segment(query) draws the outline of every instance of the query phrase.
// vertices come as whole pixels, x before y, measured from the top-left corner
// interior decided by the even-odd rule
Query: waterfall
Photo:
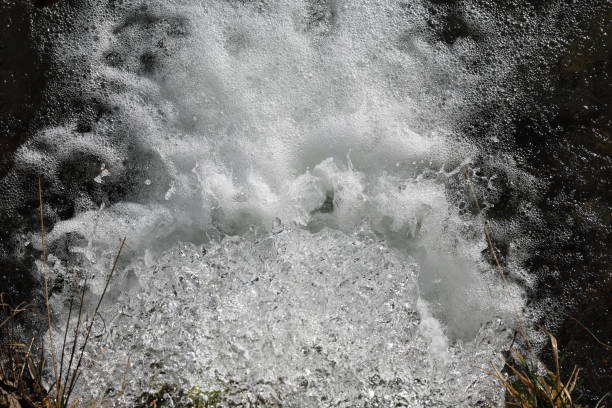
[[[47,235],[51,279],[61,287],[50,298],[60,334],[68,317],[68,301],[86,280],[91,304],[101,291],[121,237],[128,239],[86,352],[87,368],[79,378],[78,393],[84,398],[102,399],[113,395],[128,406],[143,393],[168,385],[218,396],[232,402],[294,407],[339,406],[473,407],[500,404],[504,392],[487,372],[500,365],[517,327],[531,319],[523,311],[529,276],[522,270],[519,247],[503,252],[488,235],[491,230],[514,234],[512,219],[485,226],[483,214],[500,203],[508,184],[536,195],[540,182],[516,167],[516,158],[505,145],[503,129],[493,129],[485,141],[467,137],[464,126],[478,108],[503,95],[515,66],[498,30],[505,20],[494,10],[465,3],[459,13],[446,17],[461,29],[442,24],[436,2],[381,0],[159,0],[145,2],[123,1],[93,2],[75,13],[74,29],[58,38],[52,50],[58,62],[79,80],[50,84],[51,93],[77,95],[79,114],[41,130],[15,154],[16,167],[45,174],[48,189],[61,191],[67,202]],[[41,249],[40,236],[32,234],[32,243]]]

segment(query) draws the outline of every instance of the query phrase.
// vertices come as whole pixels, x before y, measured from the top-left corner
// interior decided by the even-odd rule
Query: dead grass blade
[[[510,398],[509,405],[524,408],[587,408],[577,405],[574,401],[573,394],[576,389],[580,372],[579,368],[575,367],[566,381],[563,381],[560,368],[558,342],[552,334],[548,333],[551,344],[552,359],[555,365],[554,370],[546,369],[544,374],[538,374],[539,370],[527,358],[517,351],[513,351],[513,358],[517,365],[506,363],[506,366],[515,380],[509,381],[500,371],[496,370],[490,374],[494,376],[506,390]],[[596,407],[600,407],[601,401]]]
[[[68,407],[70,398],[80,375],[80,369],[84,353],[90,337],[92,328],[101,305],[108,289],[108,287],[116,269],[118,261],[126,241],[126,238],[122,238],[119,248],[113,262],[112,267],[105,281],[105,284],[96,306],[90,322],[87,328],[85,338],[82,345],[80,354],[68,388],[65,395],[65,399],[62,405],[64,407]]]
[[[568,314],[564,314],[568,317],[573,320],[577,323],[590,334],[597,343],[603,347],[608,350],[612,350],[612,346],[607,344],[602,341],[585,325],[580,321],[574,317]]]

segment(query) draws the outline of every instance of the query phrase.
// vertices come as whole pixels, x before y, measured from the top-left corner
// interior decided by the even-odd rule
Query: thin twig
[[[612,346],[609,345],[600,340],[594,333],[581,322],[576,318],[568,314],[564,313],[565,315],[576,322],[583,328],[594,338],[596,342],[606,349],[608,350],[612,350]]]
[[[502,280],[502,284],[504,288],[508,293],[509,298],[512,299],[506,285],[507,281],[503,268],[499,259],[497,256],[495,247],[491,232],[487,222],[483,217],[484,233],[491,255],[495,263],[498,272]],[[515,303],[516,302],[511,302],[517,319],[518,330],[523,336],[526,342],[528,349],[531,350],[531,345],[527,336],[526,330],[523,324],[522,318]],[[464,174],[467,182],[474,202],[477,208],[479,215],[482,215],[481,209],[476,196],[474,186],[469,175],[467,166],[464,170]]]
[[[125,236],[121,242],[116,256],[115,257],[111,270],[106,280],[104,288],[95,309],[90,323],[87,329],[86,334],[79,358],[75,369],[75,373],[72,378],[71,382],[66,395],[66,406],[68,405],[68,401],[70,397],[80,373],[79,372],[80,367],[84,353],[86,347],[88,342],[95,319],[103,300],[115,270],[121,253],[126,240]]]
[[[12,309],[10,316],[9,316],[4,320],[0,323],[0,328],[2,327],[16,316],[21,313],[28,310],[29,305],[24,302],[22,302],[16,307]],[[2,306],[7,306],[9,305],[3,303]]]
[[[78,339],[80,332],[80,326],[82,319],[82,313],[85,291],[86,293],[87,280],[84,280],[83,286],[80,299],[79,308],[76,327],[68,366],[64,383],[62,390],[61,400],[63,401],[67,386],[70,379],[70,375],[72,367],[73,360],[75,355],[76,349],[78,343]],[[58,393],[58,398],[60,397]]]
[[[69,308],[69,312],[66,324],[64,336],[62,344],[62,348],[60,362],[59,376],[56,377],[57,386],[59,391],[61,384],[61,379],[63,371],[64,358],[69,328],[73,307],[74,298],[75,297],[71,296]]]
[[[43,263],[46,259],[45,233],[44,222],[43,200],[42,198],[42,181],[40,175],[38,178],[38,189],[39,207],[40,227],[41,237],[42,259]]]
[[[601,403],[609,396],[612,392],[609,392],[605,394],[597,403],[595,407],[595,408],[599,408]],[[603,408],[605,408],[604,406]]]
[[[23,376],[24,371],[29,358],[30,353],[34,342],[34,336],[31,340],[28,350],[25,357],[24,362],[21,369],[19,377],[17,380],[17,384],[19,384],[20,383]]]
[[[127,383],[127,379],[130,367],[130,356],[128,356],[128,357],[122,380],[121,389],[119,396],[125,395],[124,394],[126,389]]]
[[[44,292],[45,304],[47,312],[48,328],[51,351],[55,374],[55,378],[58,378],[57,365],[52,336],[51,310],[49,303],[49,296],[48,283],[49,277],[48,270],[46,266],[47,252],[46,253],[45,234],[44,217],[42,187],[42,179],[39,175],[38,180],[39,215],[40,219],[41,247],[42,251],[41,256],[41,262],[43,270],[44,282]]]

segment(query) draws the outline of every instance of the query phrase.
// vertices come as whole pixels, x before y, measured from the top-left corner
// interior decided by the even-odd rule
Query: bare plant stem
[[[24,371],[26,367],[30,354],[34,341],[34,336],[31,340],[30,344],[25,357],[19,377],[17,381],[18,385],[20,383],[22,378],[23,378]]]
[[[54,370],[55,374],[55,378],[58,378],[58,370],[52,335],[52,330],[51,311],[49,303],[49,295],[48,284],[49,276],[48,269],[46,264],[47,256],[45,240],[44,212],[43,207],[42,179],[39,175],[38,180],[39,215],[40,219],[41,247],[42,251],[41,256],[41,267],[43,268],[44,294],[47,317],[49,339]]]
[[[0,328],[1,328],[7,323],[13,319],[14,317],[28,309],[29,305],[24,302],[22,302],[16,307],[11,309],[10,314],[5,320],[1,321],[0,324]],[[5,294],[0,294],[0,306],[4,307],[8,307],[8,304],[4,303],[3,296]]]
[[[74,335],[72,348],[71,350],[69,362],[63,387],[62,388],[63,392],[65,392],[69,383],[73,360],[75,355],[78,342],[78,338],[80,333],[80,326],[82,319],[82,312],[84,301],[84,297],[86,290],[87,285],[87,281],[85,279],[81,293],[77,322]]]
[[[492,257],[495,263],[498,272],[502,280],[502,285],[507,292],[510,300],[511,298],[507,285],[507,280],[501,263],[497,255],[490,228],[486,220],[483,219],[483,224],[484,234]],[[523,321],[515,302],[511,302],[517,319],[518,328],[517,329],[524,339],[529,350],[531,350],[531,347]],[[464,174],[473,200],[480,215],[482,215],[481,209],[476,196],[474,186],[469,175],[468,168],[464,168]]]
[[[64,336],[62,344],[62,348],[60,362],[59,376],[56,379],[56,384],[58,391],[61,386],[61,379],[63,372],[64,357],[67,340],[67,338],[73,307],[74,297],[71,297],[70,302],[69,308],[69,312],[66,324]]]
[[[612,346],[609,345],[600,340],[593,332],[580,321],[571,315],[565,314],[568,317],[573,320],[577,323],[590,334],[597,343],[603,347],[608,350],[612,350]]]
[[[69,385],[65,398],[65,406],[68,406],[69,399],[74,389],[74,387],[79,377],[80,373],[79,371],[86,346],[90,337],[92,328],[101,305],[117,265],[120,255],[125,244],[126,238],[122,238],[117,254],[115,257],[111,270],[106,279],[104,288],[100,296],[97,304],[86,332],[86,334],[76,366]]]

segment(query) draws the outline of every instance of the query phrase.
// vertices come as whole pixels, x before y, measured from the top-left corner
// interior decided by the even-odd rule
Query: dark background
[[[479,107],[471,118],[462,124],[464,133],[481,144],[502,125],[506,130],[503,143],[516,158],[520,168],[547,182],[545,189],[533,203],[544,217],[536,222],[520,212],[518,204],[523,193],[500,180],[501,194],[495,207],[486,215],[492,219],[522,218],[524,233],[536,243],[524,267],[537,277],[537,284],[529,294],[531,306],[545,312],[540,325],[554,329],[559,341],[566,373],[576,364],[583,368],[581,380],[585,394],[581,401],[592,403],[612,389],[612,352],[598,345],[588,333],[567,315],[571,315],[586,325],[604,342],[612,343],[612,272],[610,260],[611,237],[612,171],[612,7],[608,1],[509,1],[479,2],[480,6],[506,14],[510,22],[502,33],[510,39],[521,35],[521,9],[543,14],[553,3],[567,9],[557,22],[563,35],[556,41],[541,45],[537,52],[524,53],[517,47],[517,57],[521,59],[513,82],[506,85],[508,94],[518,88],[522,94],[519,103],[506,103],[502,97],[492,105]],[[71,30],[70,10],[82,7],[86,2],[65,0],[47,7],[35,7],[28,1],[0,0],[0,186],[2,190],[0,221],[0,291],[9,293],[14,303],[23,300],[36,304],[40,298],[40,284],[30,272],[36,253],[14,254],[15,238],[19,232],[38,229],[36,189],[38,174],[20,174],[17,181],[11,171],[15,150],[40,128],[61,123],[66,115],[89,115],[96,103],[48,89],[49,83],[80,80],[76,73],[64,71],[52,60],[50,51],[53,40],[45,28],[60,24],[63,30]],[[480,42],[479,34],[457,13],[459,1],[429,0],[436,17],[431,22],[437,41],[450,46],[460,37],[471,37]],[[72,216],[60,192],[47,199],[60,219]],[[507,244],[502,236],[494,236],[501,257]],[[550,324],[548,316],[559,316],[560,324]],[[481,167],[486,173],[487,164],[484,158]],[[483,65],[490,55],[483,53]],[[65,183],[80,183],[72,178]],[[46,222],[51,228],[53,218]]]

